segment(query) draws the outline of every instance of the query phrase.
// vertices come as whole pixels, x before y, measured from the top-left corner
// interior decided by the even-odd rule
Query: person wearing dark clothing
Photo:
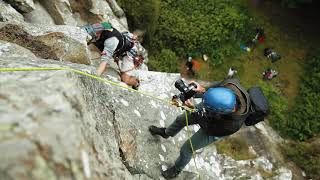
[[[259,27],[257,28],[256,29],[256,34],[252,41],[254,44],[257,44],[257,42],[262,43],[266,42],[265,41],[265,36],[264,29]]]
[[[195,75],[195,71],[193,69],[193,65],[192,58],[193,57],[189,56],[187,61],[185,65],[186,65],[188,72],[189,73],[193,76]]]
[[[248,93],[240,84],[238,80],[234,79],[228,79],[205,88],[198,84],[196,91],[198,92],[197,96],[202,97],[203,101],[195,106],[196,112],[187,112],[188,121],[188,125],[199,124],[201,128],[191,137],[192,148],[189,141],[186,141],[181,148],[180,155],[175,162],[175,165],[165,171],[162,171],[162,175],[166,178],[173,178],[177,176],[189,162],[192,157],[192,152],[207,146],[212,143],[236,132],[240,129],[248,115],[250,110],[250,99]],[[184,113],[177,117],[173,123],[167,128],[161,128],[154,126],[150,126],[149,130],[152,135],[159,135],[165,138],[173,137],[183,129],[186,125],[186,117]],[[185,105],[191,107],[194,105],[186,100]]]

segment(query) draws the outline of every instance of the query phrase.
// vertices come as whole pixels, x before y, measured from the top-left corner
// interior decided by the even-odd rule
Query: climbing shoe
[[[177,177],[181,171],[177,170],[175,166],[172,166],[172,167],[164,171],[161,171],[162,176],[167,179],[171,179]]]
[[[159,128],[155,126],[151,125],[153,126],[149,126],[149,130],[152,135],[159,135],[164,138],[166,139],[170,136],[166,134],[165,131],[166,128]]]
[[[137,82],[136,85],[134,85],[133,84],[132,89],[137,90],[138,90],[138,89],[140,85],[140,82],[137,78]]]

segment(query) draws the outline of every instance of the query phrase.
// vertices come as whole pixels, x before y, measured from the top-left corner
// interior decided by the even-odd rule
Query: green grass
[[[279,72],[279,76],[271,81],[267,81],[264,83],[270,83],[281,90],[282,94],[289,101],[289,106],[293,104],[294,100],[298,93],[300,77],[303,73],[303,62],[309,49],[314,43],[311,41],[307,41],[304,35],[296,31],[293,26],[290,32],[291,23],[286,25],[285,19],[279,19],[275,22],[276,17],[271,17],[259,10],[251,6],[247,0],[243,0],[248,6],[250,12],[255,19],[257,25],[264,28],[266,36],[266,41],[262,44],[258,44],[258,46],[250,52],[244,52],[239,48],[239,55],[225,59],[224,63],[218,67],[210,67],[206,62],[199,60],[201,63],[201,68],[196,78],[202,80],[213,81],[221,79],[225,77],[230,66],[234,67],[238,70],[238,74],[236,76],[245,87],[249,87],[256,84],[256,82],[262,78],[262,72],[267,68],[273,68]],[[263,54],[263,49],[267,47],[271,47],[282,56],[282,59],[274,63],[267,59]],[[182,70],[184,67],[184,61],[181,66]]]

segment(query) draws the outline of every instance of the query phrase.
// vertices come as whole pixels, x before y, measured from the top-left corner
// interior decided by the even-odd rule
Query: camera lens
[[[183,102],[184,102],[188,99],[192,97],[192,96],[197,93],[192,89],[198,88],[196,87],[198,86],[194,83],[191,83],[187,85],[180,79],[175,82],[175,87],[181,92],[177,97]]]
[[[187,87],[181,79],[177,80],[175,83],[175,87],[181,92],[185,92],[185,90]]]

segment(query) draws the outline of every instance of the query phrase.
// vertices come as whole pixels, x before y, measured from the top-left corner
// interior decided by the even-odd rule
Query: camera
[[[178,98],[183,102],[184,102],[192,97],[196,94],[196,91],[193,90],[197,88],[197,85],[195,83],[191,83],[187,85],[184,83],[182,79],[180,79],[175,82],[175,86],[181,93],[178,95],[173,96],[173,98]]]

